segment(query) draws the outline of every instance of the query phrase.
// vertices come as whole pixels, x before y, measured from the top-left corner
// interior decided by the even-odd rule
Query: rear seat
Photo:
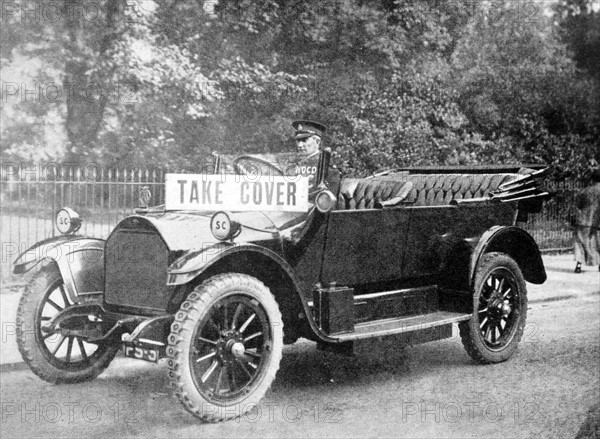
[[[404,172],[388,176],[362,179],[350,178],[341,181],[337,210],[366,209],[380,207],[381,203],[392,202],[396,204],[405,204],[415,206],[447,205],[454,199],[466,199],[483,197],[496,190],[499,185],[516,178],[518,174],[410,174]]]

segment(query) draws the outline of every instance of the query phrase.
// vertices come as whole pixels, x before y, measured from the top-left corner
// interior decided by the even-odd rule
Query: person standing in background
[[[592,185],[581,190],[575,197],[575,210],[573,219],[574,245],[574,254],[576,262],[575,273],[580,273],[582,263],[588,266],[596,266],[600,269],[600,168],[596,168],[591,175]]]

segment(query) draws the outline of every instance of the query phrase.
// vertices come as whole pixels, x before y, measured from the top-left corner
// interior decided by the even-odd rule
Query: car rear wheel
[[[273,381],[281,360],[283,345],[283,322],[277,303],[267,287],[255,278],[246,275],[232,273],[213,277],[194,289],[181,306],[171,327],[167,350],[170,380],[177,396],[186,409],[199,418],[212,422],[235,418],[252,409],[261,400]]]
[[[473,315],[470,320],[459,324],[459,329],[463,345],[470,356],[479,363],[495,363],[504,361],[511,357],[516,350],[522,336],[526,322],[527,304],[527,297],[525,281],[518,265],[511,257],[502,253],[488,253],[483,256],[476,273],[474,286],[473,307]]]
[[[67,295],[62,277],[58,268],[54,263],[41,268],[33,275],[20,300],[17,313],[17,344],[22,357],[31,370],[43,380],[54,383],[74,383],[93,379],[101,373],[110,363],[118,351],[119,346],[109,342],[97,344],[86,342],[83,338],[71,335],[63,335],[60,329],[46,331],[44,327],[55,315],[74,304]]]

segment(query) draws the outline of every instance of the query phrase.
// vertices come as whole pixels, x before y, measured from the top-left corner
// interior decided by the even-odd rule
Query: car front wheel
[[[482,363],[495,363],[504,361],[511,357],[516,350],[523,333],[526,321],[527,307],[527,297],[525,281],[518,265],[511,257],[502,253],[488,253],[483,256],[476,273],[474,286],[473,305],[473,315],[471,320],[458,324],[462,342],[468,354],[476,361]]]
[[[243,274],[231,273],[213,277],[197,287],[182,304],[173,321],[167,350],[170,380],[177,397],[187,410],[203,420],[212,422],[235,418],[252,409],[261,400],[273,381],[281,360],[283,345],[283,322],[277,303],[267,287],[255,278]]]
[[[20,300],[17,313],[17,339],[18,347],[23,359],[32,371],[43,380],[54,383],[74,383],[93,379],[107,367],[115,356],[119,348],[119,344],[109,341],[89,344],[84,337],[62,333],[60,327],[51,331],[46,330],[45,325],[60,312],[74,305],[66,292],[63,279],[56,264],[48,264],[35,273]]]

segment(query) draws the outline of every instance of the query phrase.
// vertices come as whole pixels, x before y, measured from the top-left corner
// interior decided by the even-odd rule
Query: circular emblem
[[[68,234],[76,231],[80,228],[81,224],[81,220],[78,214],[73,210],[67,207],[66,207],[59,210],[56,216],[55,222],[58,230],[61,234]]]
[[[224,212],[218,212],[211,218],[211,230],[215,238],[221,240],[225,240],[230,237],[231,229],[231,221],[228,215]]]

